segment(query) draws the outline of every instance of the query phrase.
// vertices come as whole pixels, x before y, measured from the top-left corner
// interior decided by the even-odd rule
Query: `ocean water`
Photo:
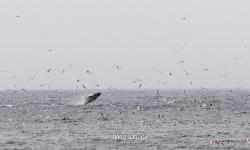
[[[101,96],[93,103],[86,105],[81,105],[82,97],[97,91],[79,91],[75,94],[70,90],[68,91],[29,91],[26,93],[23,91],[19,91],[14,94],[12,91],[0,91],[0,149],[13,150],[11,149],[24,150],[67,150],[71,149],[80,150],[111,150],[115,149],[124,150],[135,150],[188,149],[192,150],[197,149],[250,149],[250,90],[185,90],[161,90],[157,98],[155,90],[103,90]]]

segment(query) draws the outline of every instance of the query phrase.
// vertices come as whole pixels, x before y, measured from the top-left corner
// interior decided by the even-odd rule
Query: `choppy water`
[[[196,90],[186,91],[186,95],[182,90],[178,90],[160,91],[159,104],[155,91],[102,91],[102,96],[93,103],[86,106],[78,105],[81,96],[94,91],[83,92],[76,94],[71,91],[28,91],[28,93],[21,91],[14,94],[10,91],[0,92],[0,148],[3,149],[62,149],[76,149],[91,150],[98,149],[102,150],[111,149],[116,149],[127,150],[132,149],[136,150],[181,149],[250,149],[250,91],[246,90]]]

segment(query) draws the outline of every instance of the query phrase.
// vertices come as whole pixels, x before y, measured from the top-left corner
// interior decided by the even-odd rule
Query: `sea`
[[[196,89],[188,90],[172,89],[170,90],[129,90],[87,90],[83,91],[65,90],[18,90],[14,92],[11,90],[0,91],[0,149],[7,150],[168,150],[166,149],[189,150],[218,149],[227,150],[250,150],[250,90],[246,89]],[[96,92],[102,92],[101,96],[93,102],[83,106],[82,102],[88,95]]]

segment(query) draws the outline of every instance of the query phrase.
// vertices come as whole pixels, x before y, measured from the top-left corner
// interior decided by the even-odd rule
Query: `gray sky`
[[[133,80],[140,78],[144,84],[142,88],[197,88],[201,87],[216,88],[250,87],[250,71],[248,66],[250,62],[250,34],[249,30],[250,22],[249,0],[156,0],[128,0],[124,1],[112,0],[5,0],[0,0],[0,70],[9,72],[0,72],[0,89],[13,88],[15,83],[17,88],[39,88],[42,83],[50,84],[50,88],[76,88],[76,79],[80,79],[88,87],[93,89],[98,82],[101,88],[107,88],[110,84],[114,88],[138,88],[138,84],[134,84]],[[86,69],[94,72],[92,76],[85,73]],[[35,75],[40,76],[31,81],[27,80]],[[123,70],[116,69],[115,65],[119,65]],[[67,70],[62,74],[58,72],[63,69]],[[49,68],[53,70],[49,73],[45,73]],[[181,59],[185,63],[178,64]],[[164,73],[157,73],[156,69],[160,71]],[[54,49],[50,53],[48,49]],[[172,76],[168,76],[171,71]],[[166,81],[166,85],[161,84]],[[72,69],[69,64],[73,65]]]

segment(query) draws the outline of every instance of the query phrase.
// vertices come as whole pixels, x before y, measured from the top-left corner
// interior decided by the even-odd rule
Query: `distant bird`
[[[16,76],[12,76],[11,78],[12,80],[16,78]]]
[[[98,84],[96,84],[96,86],[98,89],[100,85]]]
[[[27,90],[25,89],[19,89],[25,92],[26,94],[27,92]]]
[[[49,89],[49,86],[51,85],[45,84],[41,84],[38,86],[42,87],[46,87],[44,88]]]
[[[142,80],[140,79],[135,79],[137,80],[135,81],[142,82]]]
[[[181,61],[178,62],[178,64],[183,64],[185,62],[181,60]]]
[[[71,64],[67,64],[71,67],[73,67],[73,65]]]
[[[186,17],[182,17],[182,20],[186,20],[187,18]]]
[[[85,85],[83,83],[82,86],[84,89],[87,89]]]
[[[243,57],[235,57],[232,59],[237,60],[238,60],[242,58]]]
[[[218,76],[220,77],[226,77],[230,75],[232,73],[228,73],[224,74]]]
[[[141,88],[143,85],[143,83],[140,83],[138,87]]]
[[[48,49],[49,53],[50,52],[56,51],[53,49]]]
[[[86,70],[86,73],[90,75],[94,74],[88,70]]]
[[[201,87],[202,90],[210,90],[204,87]]]
[[[158,83],[164,85],[168,84],[165,82],[161,82],[163,81],[159,80]]]
[[[31,77],[29,77],[29,80],[33,80],[38,76],[35,75]]]
[[[27,92],[27,90],[23,89],[20,89],[20,90],[25,92],[26,94]],[[17,90],[13,90],[15,91],[13,93],[15,94],[20,91]]]
[[[49,73],[53,70],[51,69],[49,69],[48,68],[47,73]]]
[[[92,94],[87,97],[84,101],[84,105],[86,105],[90,103],[95,101],[100,95],[101,97],[101,93],[99,92]]]
[[[208,68],[205,68],[202,70],[207,71],[208,71]]]
[[[9,71],[3,70],[0,71],[2,73],[9,73]]]
[[[59,72],[62,74],[67,70],[64,69]]]
[[[163,72],[155,68],[153,68],[153,70],[161,74],[163,73]]]
[[[137,79],[133,81],[134,84],[138,84],[139,89],[140,88],[144,85],[143,84],[141,79]]]
[[[187,77],[189,74],[189,73],[184,69],[183,71]]]
[[[122,70],[120,66],[116,65],[116,69],[120,70],[121,71]]]
[[[46,37],[42,35],[41,34],[40,38],[46,40]]]
[[[20,18],[20,15],[16,15],[16,18]]]

